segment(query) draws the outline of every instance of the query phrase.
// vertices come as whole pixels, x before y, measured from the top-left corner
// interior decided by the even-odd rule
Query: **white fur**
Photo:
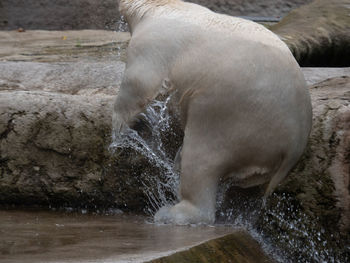
[[[168,19],[179,19],[184,22],[190,23],[206,30],[214,30],[221,31],[226,34],[238,36],[248,40],[259,41],[262,43],[275,46],[289,52],[288,47],[281,41],[277,35],[273,34],[263,26],[245,19],[216,13],[204,7],[191,3],[185,2],[178,0],[120,0],[120,12],[125,16],[132,27],[135,22],[150,17],[160,18],[164,17]]]

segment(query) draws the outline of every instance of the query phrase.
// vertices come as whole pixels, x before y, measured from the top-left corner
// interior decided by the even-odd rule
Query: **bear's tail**
[[[265,191],[263,201],[265,205],[266,200],[272,193],[277,186],[287,175],[297,162],[300,156],[299,154],[298,154],[287,155],[282,161],[280,166],[276,172],[272,177]]]

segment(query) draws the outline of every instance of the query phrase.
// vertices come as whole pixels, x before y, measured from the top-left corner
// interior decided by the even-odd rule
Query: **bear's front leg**
[[[114,105],[112,118],[113,134],[117,135],[127,130],[135,120],[135,117],[144,110],[147,105],[157,96],[161,87],[161,77],[152,66],[145,63],[138,62],[137,64],[128,66],[124,74],[123,80]]]

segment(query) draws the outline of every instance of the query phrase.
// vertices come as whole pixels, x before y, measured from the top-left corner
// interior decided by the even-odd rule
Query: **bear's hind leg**
[[[211,155],[207,145],[191,142],[185,137],[183,148],[181,154],[180,197],[181,195],[181,202],[170,208],[163,208],[159,210],[155,216],[155,221],[158,222],[172,223],[181,225],[185,224],[202,223],[214,223],[215,220],[216,196],[218,181],[221,174],[219,170],[218,170],[220,166]]]

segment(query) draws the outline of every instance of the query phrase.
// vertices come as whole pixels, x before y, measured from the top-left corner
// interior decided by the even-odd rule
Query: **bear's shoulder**
[[[173,5],[166,5],[161,8],[159,8],[152,14],[153,18],[157,19],[161,18],[174,21],[174,25],[180,21],[190,26],[192,25],[200,30],[207,31],[210,35],[210,31],[215,32],[221,32],[228,37],[237,37],[244,39],[261,42],[265,44],[274,46],[289,50],[285,44],[279,37],[265,27],[259,24],[249,20],[237,17],[216,13],[205,7],[196,4],[185,2],[181,2]]]

